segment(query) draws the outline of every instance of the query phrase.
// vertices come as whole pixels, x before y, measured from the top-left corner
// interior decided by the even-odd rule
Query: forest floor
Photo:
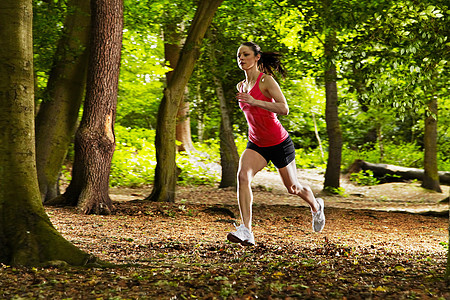
[[[449,194],[449,187],[443,186],[444,194],[434,193],[421,189],[418,182],[387,184],[369,187],[356,186],[344,179],[342,185],[346,192],[341,196],[331,196],[320,193],[323,176],[319,171],[304,170],[299,172],[299,178],[325,199],[326,227],[320,234],[312,232],[310,211],[301,200],[285,192],[277,175],[264,171],[255,178],[253,226],[256,247],[243,247],[226,241],[226,235],[238,221],[239,213],[235,190],[212,187],[178,187],[176,203],[154,203],[141,200],[151,192],[151,187],[138,189],[115,188],[110,191],[116,210],[111,216],[83,215],[71,208],[45,208],[53,224],[71,243],[103,260],[117,265],[111,267],[74,268],[66,266],[34,268],[16,268],[0,265],[0,299],[7,299],[202,299],[449,299],[450,289],[444,280],[448,240],[448,204],[439,202]]]

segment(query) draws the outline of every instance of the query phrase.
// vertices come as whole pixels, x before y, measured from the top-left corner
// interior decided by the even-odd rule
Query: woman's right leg
[[[241,222],[251,231],[252,209],[252,203],[253,199],[251,187],[251,183],[255,175],[267,165],[267,161],[257,152],[251,149],[246,149],[242,154],[240,159],[238,172],[237,177],[238,184],[237,191],[238,202],[240,210],[241,218]]]

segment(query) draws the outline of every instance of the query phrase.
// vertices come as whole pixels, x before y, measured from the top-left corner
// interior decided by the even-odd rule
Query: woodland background
[[[441,193],[438,171],[450,171],[449,99],[449,9],[447,1],[265,0],[261,1],[207,0],[196,1],[66,0],[6,0],[0,3],[0,194],[0,251],[2,296],[65,297],[76,295],[80,274],[83,279],[82,295],[96,295],[89,287],[102,282],[101,295],[107,297],[137,296],[160,296],[176,287],[176,297],[242,297],[301,296],[310,298],[359,296],[448,297],[449,260],[444,274],[444,254],[449,252],[444,220],[431,216],[408,216],[330,208],[326,234],[309,237],[309,211],[291,206],[255,207],[260,216],[254,219],[261,235],[260,244],[249,252],[222,241],[223,232],[236,220],[236,206],[216,205],[210,201],[219,194],[222,200],[235,199],[236,172],[239,155],[245,147],[247,126],[234,97],[236,84],[245,77],[236,62],[236,50],[243,41],[256,41],[264,50],[281,52],[289,77],[277,79],[288,100],[290,115],[280,118],[297,147],[296,161],[298,169],[315,169],[324,176],[323,193],[347,197],[340,181],[355,159],[425,170],[421,187]],[[137,201],[111,201],[110,187],[152,189],[150,195],[139,193]],[[357,185],[376,185],[383,181],[368,171],[349,176]],[[177,198],[176,187],[194,197],[208,197],[204,204]],[[135,265],[125,271],[107,262]],[[61,273],[67,265],[90,267],[84,272],[72,267]],[[267,200],[275,196],[264,190],[260,197]],[[30,284],[23,287],[17,276]],[[426,240],[424,248],[416,247]]]
[[[346,170],[357,157],[373,163],[381,162],[408,167],[424,168],[425,119],[430,114],[437,119],[437,164],[440,171],[450,170],[450,143],[448,117],[450,108],[448,81],[448,47],[447,6],[438,1],[405,2],[377,1],[325,1],[333,18],[337,42],[333,61],[337,67],[337,83],[340,123],[342,134],[342,169]],[[210,167],[207,163],[219,163],[220,105],[214,80],[218,77],[230,113],[239,152],[245,147],[247,128],[245,120],[234,98],[236,83],[244,78],[236,63],[235,52],[240,43],[249,40],[259,43],[263,50],[283,53],[288,76],[285,80],[278,78],[290,106],[290,115],[279,119],[291,134],[297,149],[297,164],[299,168],[325,168],[328,155],[328,141],[325,118],[325,93],[323,68],[326,62],[323,46],[324,28],[318,28],[318,19],[326,16],[312,13],[317,2],[302,2],[301,6],[289,1],[252,1],[240,2],[226,1],[219,8],[202,44],[201,54],[186,88],[184,100],[189,107],[188,115],[191,135],[180,139],[191,140],[198,151],[191,153],[196,159],[181,154],[177,155],[177,166],[181,168],[179,184],[213,184],[220,181],[220,169]],[[123,42],[115,129],[117,141],[112,164],[110,181],[112,186],[138,186],[152,183],[156,164],[154,140],[158,108],[163,95],[166,73],[170,68],[164,54],[167,44],[182,45],[195,10],[193,1],[125,1]],[[48,78],[62,30],[64,18],[70,8],[65,1],[34,1],[34,37],[37,107],[45,98]],[[63,175],[70,179],[69,169],[63,168]],[[73,150],[67,156],[67,162],[73,160]],[[429,111],[431,103],[437,107],[437,111]]]

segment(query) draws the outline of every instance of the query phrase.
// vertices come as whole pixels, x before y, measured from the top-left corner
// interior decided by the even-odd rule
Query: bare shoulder
[[[275,79],[270,75],[265,74],[261,77],[260,84],[260,89],[263,90],[270,90],[274,88],[279,88],[279,86]]]

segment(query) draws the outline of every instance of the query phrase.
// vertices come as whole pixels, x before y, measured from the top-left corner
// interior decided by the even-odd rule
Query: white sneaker
[[[239,243],[244,246],[253,246],[255,245],[254,236],[252,232],[246,227],[243,224],[238,227],[234,226],[236,227],[236,232],[232,232],[228,233],[227,238],[230,241],[235,243]]]
[[[316,232],[320,232],[324,227],[325,223],[324,204],[324,200],[321,198],[316,198],[316,201],[319,205],[320,206],[318,211],[316,212],[312,212],[312,226],[314,231]]]

